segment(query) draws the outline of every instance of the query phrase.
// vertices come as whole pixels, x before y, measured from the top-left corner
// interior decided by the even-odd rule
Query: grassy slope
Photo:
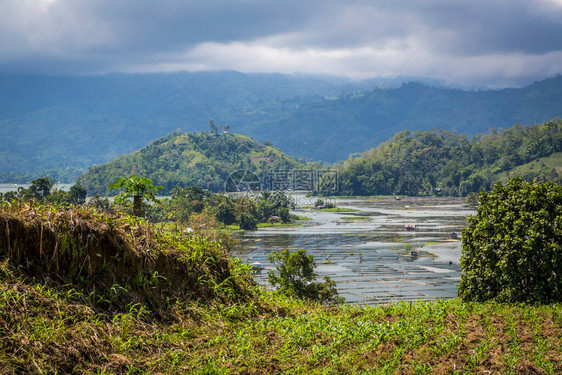
[[[0,373],[70,373],[216,373],[427,373],[480,372],[489,371],[503,373],[562,373],[562,305],[538,306],[461,303],[455,300],[434,302],[404,303],[369,308],[317,306],[283,298],[254,287],[248,287],[246,300],[220,290],[214,298],[175,298],[167,306],[167,314],[153,314],[143,299],[132,301],[123,309],[108,308],[96,298],[99,292],[89,290],[89,279],[61,282],[56,272],[41,270],[30,273],[25,262],[16,263],[13,256],[7,258],[6,240],[0,241],[0,336]],[[204,247],[184,248],[187,259],[201,251],[205,254]],[[28,222],[31,210],[21,210],[19,220]],[[47,224],[45,213],[36,210],[41,218],[39,222]],[[6,233],[5,220],[0,220],[0,232]],[[76,220],[75,215],[60,214],[67,220]],[[218,278],[207,272],[210,285]],[[245,276],[239,274],[233,278],[242,281]],[[92,221],[92,227],[101,228]]]
[[[498,180],[503,183],[508,181],[508,176],[523,176],[529,173],[537,173],[546,168],[549,170],[554,168],[559,175],[562,175],[562,152],[558,152],[546,157],[539,158],[527,163],[523,164],[516,167],[507,172],[503,172],[498,175]]]

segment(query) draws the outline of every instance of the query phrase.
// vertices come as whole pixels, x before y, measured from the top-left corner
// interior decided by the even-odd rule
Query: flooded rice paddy
[[[340,295],[352,304],[376,304],[399,300],[412,300],[446,298],[455,298],[460,277],[461,231],[467,224],[466,217],[475,213],[459,198],[434,198],[422,197],[396,199],[388,197],[335,199],[338,208],[348,208],[351,212],[327,212],[302,207],[312,205],[313,200],[300,196],[295,196],[299,204],[294,214],[311,218],[301,226],[278,228],[267,228],[237,235],[240,244],[232,254],[249,263],[259,262],[265,269],[256,275],[257,282],[267,285],[267,270],[276,268],[266,260],[271,251],[304,249],[315,257],[319,276],[330,276],[337,284]]]

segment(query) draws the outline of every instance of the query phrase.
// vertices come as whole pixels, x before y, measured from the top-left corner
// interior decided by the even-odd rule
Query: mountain
[[[473,136],[479,133],[486,133],[495,128],[507,128],[516,124],[529,125],[550,120],[562,113],[562,76],[522,88],[484,91],[464,91],[457,89],[433,87],[415,83],[404,84],[400,88],[366,91],[342,95],[336,98],[312,98],[301,104],[298,110],[289,112],[281,119],[260,124],[246,132],[253,135],[259,131],[260,135],[255,135],[257,139],[269,139],[289,154],[334,162],[345,158],[349,155],[374,147],[401,131],[443,129]]]
[[[340,195],[387,195],[391,194],[412,195],[427,195],[438,194],[466,196],[470,193],[488,190],[497,182],[506,182],[509,178],[519,177],[529,180],[562,182],[559,172],[562,172],[561,156],[562,148],[562,120],[555,120],[526,127],[518,125],[505,130],[471,138],[448,131],[440,130],[410,132],[408,130],[397,133],[392,139],[356,157],[346,160],[341,167],[340,176]]]
[[[121,154],[133,152],[153,140],[164,136],[175,130],[192,131],[208,129],[210,116],[222,124],[241,118],[256,106],[266,107],[284,97],[319,95],[325,93],[338,94],[348,83],[331,83],[328,79],[274,74],[263,75],[232,72],[153,74],[118,74],[82,77],[20,76],[0,76],[0,174],[4,174],[8,179],[46,171],[58,173],[58,179],[71,180],[92,165],[106,162]]]
[[[329,77],[271,74],[246,74],[228,71],[224,72],[157,74],[115,74],[81,77],[23,76],[0,76],[0,180],[9,180],[18,177],[26,178],[52,170],[60,180],[71,180],[90,166],[111,160],[121,154],[129,153],[175,130],[196,131],[207,129],[210,118],[220,125],[229,124],[234,132],[246,134],[262,142],[268,140],[288,154],[311,159],[332,162],[345,159],[350,155],[376,146],[404,129],[413,131],[440,128],[473,135],[494,128],[507,128],[517,123],[528,125],[549,120],[562,113],[562,77],[558,76],[523,88],[480,91],[468,91],[417,83],[405,83],[397,86],[371,90],[363,88],[372,82],[354,82]]]
[[[184,133],[174,132],[131,154],[123,155],[105,164],[92,167],[78,178],[78,182],[87,189],[89,194],[106,194],[108,186],[118,178],[138,174],[151,179],[155,184],[164,186],[163,193],[169,193],[175,186],[197,186],[214,191],[228,191],[263,188],[266,182],[261,179],[267,170],[290,170],[303,167],[303,164],[287,156],[274,147],[261,144],[251,138],[242,135],[205,132],[193,133]]]

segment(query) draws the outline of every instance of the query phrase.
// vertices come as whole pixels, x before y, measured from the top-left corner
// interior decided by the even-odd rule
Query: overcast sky
[[[248,72],[310,73],[344,76],[358,79],[380,77],[395,74],[435,78],[457,85],[482,85],[492,87],[517,86],[562,73],[562,0],[388,0],[200,0],[0,0],[0,73],[94,74],[109,72],[141,72],[160,71],[160,66],[168,71],[233,70]]]

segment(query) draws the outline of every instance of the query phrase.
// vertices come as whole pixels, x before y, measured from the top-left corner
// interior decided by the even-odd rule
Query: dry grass
[[[0,255],[18,267],[21,272],[38,280],[67,284],[93,295],[100,301],[96,304],[105,309],[109,308],[126,309],[130,304],[140,303],[146,305],[153,312],[164,312],[176,299],[210,301],[219,299],[224,302],[228,300],[236,301],[249,299],[249,288],[253,283],[248,273],[236,266],[219,242],[211,241],[196,235],[187,237],[160,231],[136,218],[98,213],[95,209],[85,208],[68,209],[51,206],[38,206],[26,202],[3,206],[0,210]]]

